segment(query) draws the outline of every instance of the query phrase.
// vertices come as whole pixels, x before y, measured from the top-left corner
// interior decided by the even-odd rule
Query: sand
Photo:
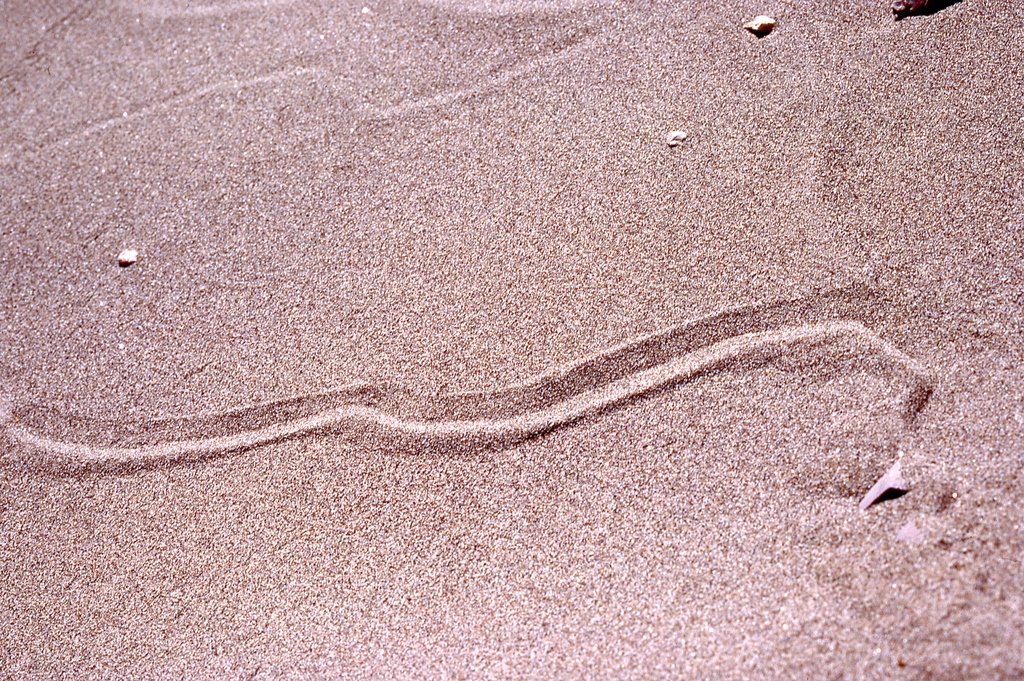
[[[1024,10],[1009,1],[965,0],[897,21],[885,1],[664,3],[447,1],[357,3],[100,0],[0,5],[0,575],[0,668],[11,678],[1021,678],[1024,674],[1024,385],[1021,324],[1024,217]],[[897,461],[910,491],[860,510],[857,503]],[[760,39],[741,27],[760,13],[776,18],[776,29]],[[135,264],[118,266],[123,250],[138,251]]]

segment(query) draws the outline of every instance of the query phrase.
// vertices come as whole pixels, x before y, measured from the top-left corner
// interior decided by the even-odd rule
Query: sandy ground
[[[1024,382],[1021,326],[1024,213],[1024,9],[1012,1],[967,0],[897,22],[883,0],[646,3],[457,1],[379,2],[62,0],[0,4],[0,672],[12,678],[1024,678]],[[860,511],[863,493],[898,459],[911,491]],[[776,31],[758,40],[741,26],[759,13],[778,19]],[[550,425],[477,442],[478,434],[547,418]],[[138,263],[121,269],[117,253],[137,249]]]

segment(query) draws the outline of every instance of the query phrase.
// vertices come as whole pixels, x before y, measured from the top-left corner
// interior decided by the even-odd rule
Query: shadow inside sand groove
[[[0,410],[0,422],[9,445],[0,457],[3,464],[64,474],[92,471],[119,472],[204,460],[317,433],[343,433],[385,450],[459,455],[484,449],[503,449],[692,380],[715,373],[744,371],[768,364],[784,364],[798,371],[820,364],[841,371],[852,360],[869,364],[872,369],[908,386],[902,416],[909,423],[926,405],[932,390],[932,376],[926,368],[869,329],[878,293],[862,285],[808,297],[733,308],[625,342],[521,383],[492,391],[439,393],[390,385],[358,384],[323,393],[305,395],[247,406],[236,410],[146,421],[103,421],[76,419],[39,405],[8,405]]]

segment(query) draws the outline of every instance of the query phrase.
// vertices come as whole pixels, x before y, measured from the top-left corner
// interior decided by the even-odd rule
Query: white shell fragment
[[[902,476],[901,469],[901,464],[898,460],[878,481],[865,496],[859,504],[860,510],[865,510],[881,498],[888,492],[899,494],[908,492],[910,488]]]
[[[688,135],[685,131],[677,131],[670,132],[667,139],[667,143],[669,147],[677,147],[682,145],[686,140]]]
[[[759,15],[742,27],[761,38],[769,33],[776,27],[776,20],[769,16],[763,15]]]
[[[127,249],[118,254],[118,265],[122,267],[127,267],[137,262],[138,258],[138,251]]]

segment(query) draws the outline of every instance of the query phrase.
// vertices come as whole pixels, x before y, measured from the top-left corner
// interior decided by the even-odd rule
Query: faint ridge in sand
[[[139,422],[77,421],[41,407],[6,407],[2,414],[6,435],[15,444],[5,463],[67,474],[82,471],[124,471],[213,458],[315,433],[348,432],[367,439],[371,444],[398,451],[427,451],[455,455],[482,449],[501,449],[641,399],[656,391],[715,373],[746,370],[819,352],[818,361],[834,365],[851,358],[872,363],[872,368],[908,384],[902,417],[910,422],[926,404],[933,388],[929,370],[858,321],[842,317],[844,302],[863,300],[862,291],[848,291],[732,309],[628,341],[519,384],[493,391],[436,393],[383,385],[353,384],[331,392],[306,395],[249,406],[230,411]]]

